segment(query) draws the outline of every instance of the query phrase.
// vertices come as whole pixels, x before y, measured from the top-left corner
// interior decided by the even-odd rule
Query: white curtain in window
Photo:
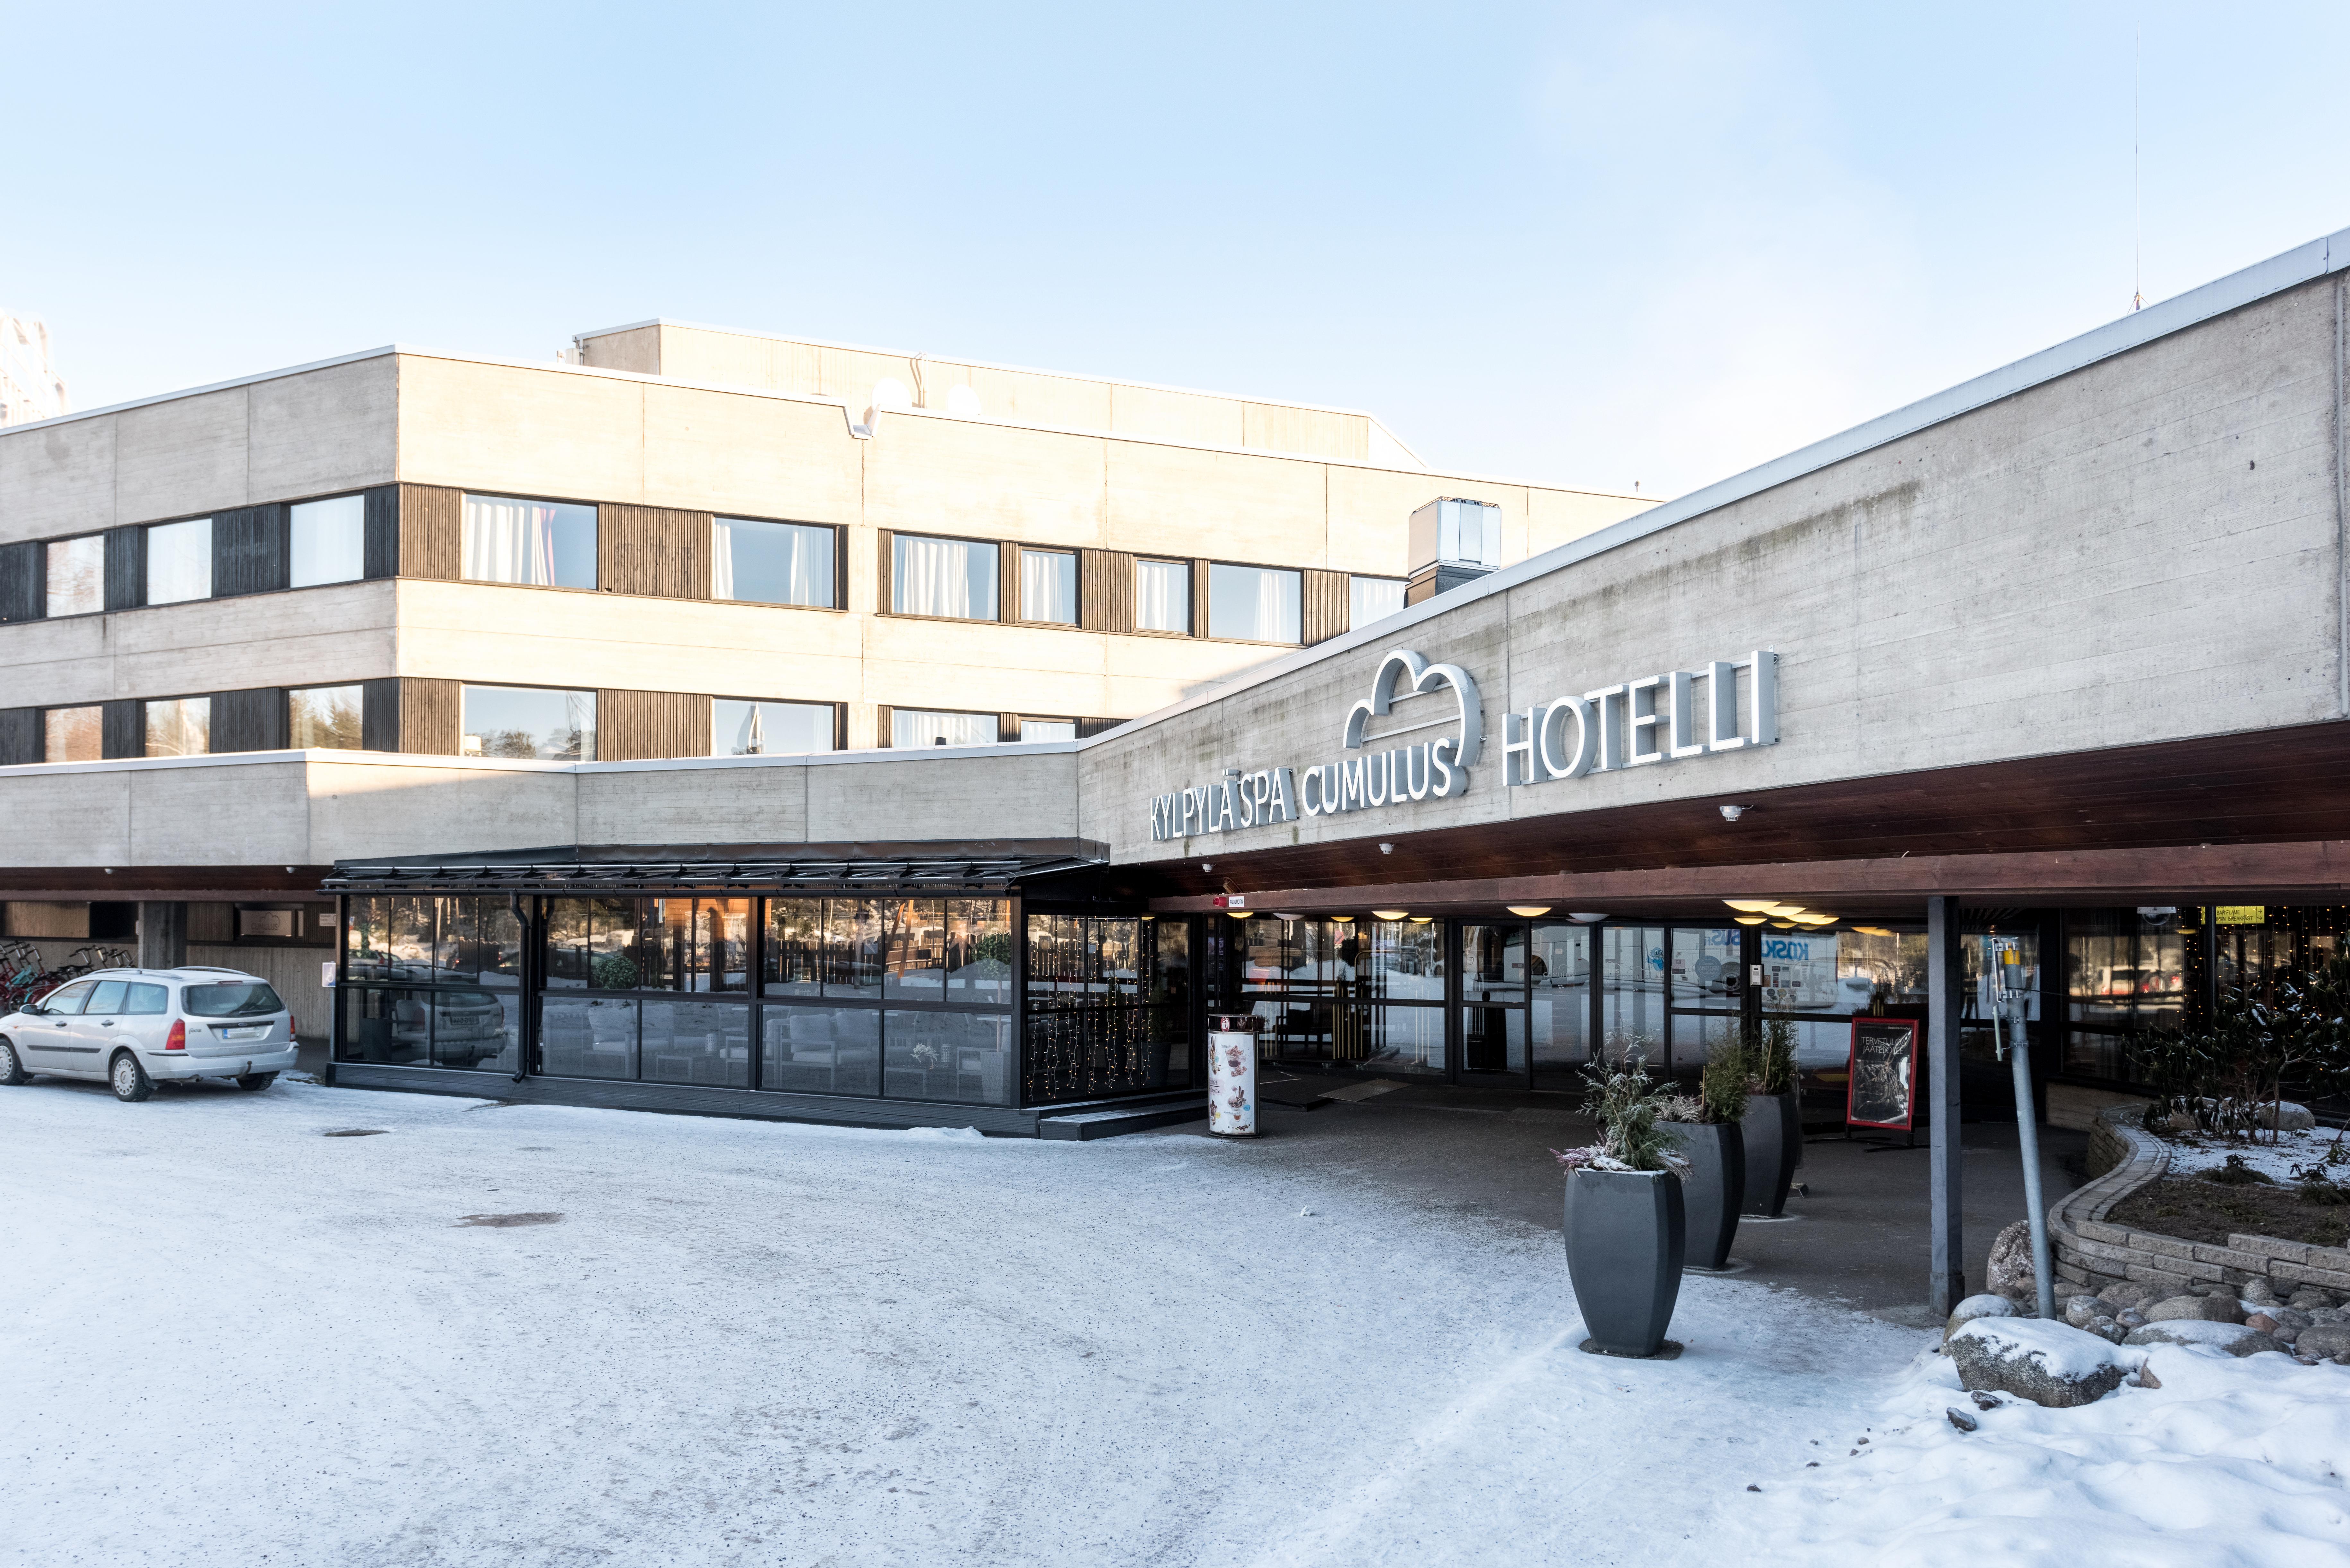
[[[552,587],[555,581],[554,507],[527,501],[466,496],[463,529],[463,577],[472,580]]]
[[[712,590],[714,600],[731,600],[735,598],[734,546],[735,524],[725,519],[716,519],[713,524]]]
[[[994,714],[932,711],[895,709],[892,712],[892,747],[927,747],[941,744],[958,746],[993,744],[999,740],[999,718]]]
[[[1136,620],[1137,629],[1184,633],[1190,632],[1190,566],[1181,562],[1138,560]]]
[[[901,535],[896,536],[893,580],[893,608],[899,613],[972,618],[993,618],[993,607],[974,607],[972,595],[972,576],[968,557],[973,546],[965,542]]]
[[[1350,579],[1350,629],[1358,629],[1402,611],[1405,584],[1399,580],[1356,576]]]
[[[1021,555],[1022,619],[1074,625],[1076,618],[1076,557],[1069,553],[1022,550]]]

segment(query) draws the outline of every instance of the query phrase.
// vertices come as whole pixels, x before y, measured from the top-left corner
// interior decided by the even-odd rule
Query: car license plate
[[[269,1032],[269,1025],[237,1028],[225,1028],[220,1031],[222,1038],[232,1041],[250,1041],[265,1038]]]

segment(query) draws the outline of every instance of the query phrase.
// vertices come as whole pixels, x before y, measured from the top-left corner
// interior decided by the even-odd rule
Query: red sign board
[[[1857,1016],[1851,1021],[1846,1125],[1911,1131],[1915,1126],[1918,1020]]]

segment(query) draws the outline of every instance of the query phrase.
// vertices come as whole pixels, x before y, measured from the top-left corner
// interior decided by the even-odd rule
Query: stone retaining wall
[[[2167,1173],[2168,1147],[2137,1126],[2138,1109],[2116,1106],[2100,1114],[2091,1134],[2089,1168],[2105,1172],[2063,1199],[2051,1211],[2049,1220],[2059,1297],[2126,1281],[2178,1288],[2224,1282],[2239,1289],[2253,1277],[2265,1277],[2282,1297],[2304,1282],[2337,1292],[2350,1292],[2350,1251],[2248,1235],[2231,1235],[2225,1246],[2187,1241],[2107,1223],[2105,1218],[2119,1201]]]

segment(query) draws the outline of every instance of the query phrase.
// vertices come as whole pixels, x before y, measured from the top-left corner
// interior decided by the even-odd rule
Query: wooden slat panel
[[[461,580],[463,561],[463,491],[449,488],[402,484],[397,506],[398,547],[396,556],[400,575],[446,581]]]
[[[286,695],[284,688],[261,688],[214,693],[211,698],[210,748],[213,753],[285,749],[288,742],[288,719]]]
[[[836,751],[847,750],[847,703],[837,702],[832,705],[834,710],[833,734],[833,746]]]
[[[1082,718],[1077,721],[1077,736],[1081,739],[1101,733],[1126,722],[1120,719],[1102,717]]]
[[[41,710],[37,708],[17,708],[0,711],[0,766],[35,763],[44,761],[44,722]]]
[[[400,575],[400,485],[387,485],[367,491],[363,498],[363,576],[369,579],[390,578]]]
[[[462,685],[455,680],[400,677],[397,749],[404,753],[443,755],[459,754],[462,720]],[[407,498],[403,497],[404,515]]]
[[[998,572],[999,594],[997,618],[1007,625],[1022,619],[1021,585],[1022,576],[1019,545],[1011,542],[1001,542],[998,546],[999,555]]]
[[[0,547],[0,623],[42,619],[46,607],[46,556],[43,543],[28,541]]]
[[[894,555],[894,534],[892,530],[879,529],[877,534],[879,546],[877,574],[877,599],[874,608],[877,613],[887,614],[893,610],[892,576]],[[886,734],[882,743],[887,744]]]
[[[1013,742],[1020,740],[1022,715],[1015,713],[999,713],[999,742]]]
[[[285,589],[289,580],[287,508],[283,504],[272,504],[214,514],[212,522],[213,597],[222,597]]]
[[[109,529],[105,535],[104,557],[105,607],[109,611],[141,607],[145,602],[146,534],[143,525]]]
[[[879,704],[877,709],[876,747],[888,749],[892,743],[893,710],[889,704]]]
[[[101,724],[101,755],[108,760],[139,757],[144,755],[144,725],[143,704],[135,699],[104,702]]]
[[[1123,552],[1086,549],[1080,551],[1079,613],[1081,625],[1087,630],[1125,633],[1133,631],[1136,591],[1135,556]]]
[[[712,514],[607,504],[598,508],[598,586],[615,593],[707,600],[711,596],[710,556]]]
[[[704,756],[711,754],[712,699],[705,694],[606,689],[598,693],[597,761],[619,761]]]
[[[1204,638],[1209,635],[1209,607],[1211,597],[1211,570],[1212,563],[1205,559],[1196,559],[1192,562],[1191,592],[1191,636]]]
[[[362,683],[362,747],[369,751],[399,752],[400,747],[401,701],[401,680],[397,677],[368,680]]]
[[[1350,617],[1350,587],[1348,574],[1307,568],[1303,574],[1302,636],[1304,643],[1314,644],[1347,632]]]

